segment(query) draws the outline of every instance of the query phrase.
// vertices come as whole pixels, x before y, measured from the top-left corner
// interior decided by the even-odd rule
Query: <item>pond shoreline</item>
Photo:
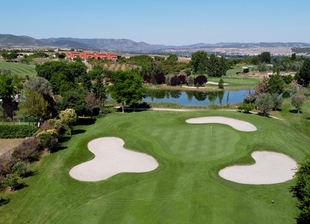
[[[256,86],[231,86],[225,85],[224,89],[219,89],[217,85],[207,84],[207,86],[199,87],[183,85],[184,86],[170,86],[165,84],[161,85],[155,85],[143,84],[150,90],[171,90],[190,91],[216,91],[235,90],[252,89]]]

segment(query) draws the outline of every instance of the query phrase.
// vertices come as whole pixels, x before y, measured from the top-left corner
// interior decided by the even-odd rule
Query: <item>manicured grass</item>
[[[37,174],[27,181],[28,187],[7,195],[12,200],[7,205],[0,207],[0,223],[67,223],[149,224],[157,223],[174,224],[178,223],[199,224],[205,223],[212,224],[256,224],[269,223],[290,224],[295,222],[294,218],[297,213],[295,202],[288,189],[294,184],[294,180],[280,184],[255,186],[239,184],[224,180],[218,176],[218,171],[225,166],[238,163],[248,163],[253,162],[250,156],[251,152],[257,150],[271,150],[285,153],[293,157],[299,162],[305,158],[310,144],[310,138],[302,135],[287,122],[255,115],[210,110],[201,112],[166,112],[152,111],[120,114],[115,113],[99,119],[92,126],[77,126],[76,129],[86,129],[85,133],[75,135],[63,145],[68,148],[44,157],[36,166]],[[156,158],[160,166],[152,172],[135,174],[131,173],[125,173],[114,176],[107,180],[93,183],[81,182],[71,178],[68,173],[72,167],[93,157],[87,148],[87,143],[96,137],[115,136],[124,139],[126,148],[147,153]],[[211,115],[233,117],[253,123],[259,129],[255,132],[240,132],[228,126],[216,124],[191,125],[184,122],[188,118]],[[274,205],[270,202],[275,199]]]
[[[229,84],[224,88],[231,87],[242,87],[240,86],[248,87],[252,87],[254,88],[258,81],[257,79],[252,78],[230,77],[223,77],[221,78],[225,81],[223,82]],[[220,78],[214,77],[208,77],[208,81],[219,82]]]
[[[10,62],[6,62],[0,61],[0,71],[1,69],[5,70],[9,70],[11,71],[13,75],[18,75],[23,77],[27,75],[30,76],[36,76],[37,74],[35,70],[35,65],[31,65],[20,63]]]

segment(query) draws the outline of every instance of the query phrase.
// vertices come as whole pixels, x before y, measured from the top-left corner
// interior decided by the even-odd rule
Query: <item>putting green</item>
[[[133,224],[139,223],[148,224],[161,223],[174,224],[178,223],[199,224],[203,223],[214,224],[249,224],[274,223],[289,224],[294,223],[297,212],[295,202],[288,189],[293,185],[294,180],[279,184],[265,185],[248,185],[235,183],[219,177],[218,172],[225,167],[236,164],[247,164],[255,162],[251,156],[251,152],[262,150],[280,152],[292,157],[298,162],[302,161],[307,153],[310,142],[309,138],[301,134],[285,122],[279,120],[233,112],[211,111],[182,113],[178,112],[148,111],[135,113],[114,113],[98,120],[94,125],[74,127],[78,129],[86,129],[85,133],[75,135],[69,141],[64,144],[67,148],[45,157],[37,166],[37,173],[26,182],[29,186],[10,195],[11,200],[9,204],[0,207],[0,223],[88,223]],[[95,156],[88,150],[87,145],[94,138],[113,136],[123,139],[125,143],[124,148],[134,150],[145,153],[155,158],[159,164],[158,168],[150,172],[144,173],[123,173],[115,175],[104,181],[92,182],[81,182],[69,177],[69,170],[73,167],[91,159]],[[257,131],[251,132],[242,132],[221,124],[207,124],[191,125],[184,122],[190,117],[220,116],[229,117],[249,122],[257,127]],[[274,205],[270,202],[275,199]]]

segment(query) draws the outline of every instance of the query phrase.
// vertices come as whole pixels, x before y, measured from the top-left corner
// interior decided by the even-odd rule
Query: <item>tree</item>
[[[301,94],[296,94],[292,96],[291,101],[292,107],[293,105],[296,109],[299,114],[301,110],[301,108],[305,100],[305,96]]]
[[[97,107],[99,103],[97,98],[96,97],[94,93],[89,92],[89,93],[86,94],[85,99],[86,105],[89,110],[90,110],[91,114],[92,117],[93,114],[93,110]]]
[[[262,52],[258,57],[260,62],[263,63],[265,63],[270,64],[271,62],[271,56],[270,52]]]
[[[204,73],[206,70],[208,61],[208,57],[206,52],[204,51],[198,51],[194,53],[193,53],[191,58],[190,65],[195,73]]]
[[[70,108],[74,109],[77,114],[80,115],[85,115],[87,111],[85,99],[85,95],[86,95],[85,91],[82,89],[77,89],[75,90],[70,90],[63,93],[63,96],[61,100],[57,103],[58,111],[63,110]]]
[[[306,87],[309,85],[310,81],[310,59],[305,59],[305,60],[300,70],[296,75],[295,77],[300,85],[302,85]]]
[[[49,81],[44,78],[40,77],[32,77],[24,83],[24,90],[31,89],[37,92],[42,94],[43,95],[47,95],[52,96],[53,92]]]
[[[2,57],[6,60],[12,60],[17,58],[18,56],[17,52],[15,51],[10,52],[12,53],[5,52],[1,53]]]
[[[296,184],[292,187],[290,191],[292,192],[294,197],[297,198],[298,204],[297,203],[297,207],[299,210],[299,214],[297,218],[297,224],[306,224],[310,223],[310,202],[309,204],[310,198],[310,160],[309,158],[305,160],[305,162],[300,165],[298,170],[296,174],[295,173],[296,179]]]
[[[66,70],[67,66],[65,62],[63,61],[48,61],[41,65],[36,65],[36,70],[38,74],[38,76],[42,77],[48,80],[51,80],[52,76],[56,74],[62,73],[64,74]]]
[[[38,122],[40,120],[45,118],[48,114],[48,109],[47,111],[48,105],[48,103],[44,100],[43,95],[31,89],[24,91],[24,97],[23,101],[19,104],[19,108],[23,110],[25,113],[27,115],[33,119]]]
[[[281,94],[283,92],[284,88],[284,82],[282,78],[279,74],[273,74],[275,75],[271,75],[268,81],[268,85],[269,87],[268,92],[272,94]]]
[[[12,96],[15,94],[15,91],[13,83],[13,78],[10,76],[3,74],[1,75],[0,76],[0,99],[2,99],[2,106],[4,114],[3,115],[5,114],[10,117],[12,118],[13,116]]]
[[[212,54],[209,59],[207,65],[207,72],[209,76],[217,77],[221,77],[226,75],[226,71],[228,70],[228,64],[225,58],[223,57],[218,57],[214,54]]]
[[[34,77],[32,78],[31,78],[24,83],[24,89],[27,90],[31,89],[41,94],[48,103],[48,111],[55,115],[56,115],[55,104],[55,102],[53,98],[53,93],[52,88],[49,81],[44,78],[40,77]]]
[[[267,116],[269,111],[273,108],[273,100],[271,95],[267,93],[263,93],[258,96],[256,100],[256,106],[259,111],[265,116]]]
[[[131,105],[132,104],[137,103],[142,100],[145,94],[146,89],[143,86],[143,81],[139,74],[135,73],[131,71],[117,71],[119,72],[115,72],[114,77],[115,81],[113,85],[109,88],[112,98],[116,100],[117,102],[122,104],[122,112],[124,112],[124,105],[127,104]]]
[[[263,78],[263,79],[258,82],[255,88],[255,94],[257,95],[265,93],[268,93],[270,88],[269,83],[269,79],[266,77]]]
[[[54,94],[62,94],[67,91],[76,89],[76,84],[68,81],[66,80],[66,76],[62,73],[58,73],[53,75],[50,81]]]
[[[109,84],[104,84],[104,82],[102,81],[104,81],[102,76],[97,76],[96,81],[95,79],[95,83],[93,87],[93,91],[95,95],[96,98],[99,99],[100,105],[103,106],[104,106],[105,100],[107,99],[106,88],[106,86]]]
[[[87,68],[85,64],[81,62],[77,61],[75,62],[71,62],[66,65],[66,69],[65,73],[64,73],[68,81],[73,82],[75,81],[75,78],[77,78],[85,76],[87,71]]]

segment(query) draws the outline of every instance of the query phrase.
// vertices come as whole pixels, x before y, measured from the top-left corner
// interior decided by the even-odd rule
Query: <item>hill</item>
[[[51,47],[70,48],[74,48],[98,50],[102,50],[116,52],[139,53],[174,53],[191,52],[199,50],[214,52],[218,52],[217,49],[234,49],[255,49],[260,48],[262,51],[274,48],[283,48],[291,50],[291,48],[310,47],[310,44],[298,42],[291,42],[285,43],[279,42],[243,43],[218,43],[214,44],[198,43],[190,45],[174,46],[155,44],[149,44],[145,42],[138,42],[127,39],[117,39],[91,38],[87,39],[83,38],[72,38],[68,37],[40,39],[36,39],[28,36],[17,36],[9,34],[0,34],[0,46],[21,47]]]

